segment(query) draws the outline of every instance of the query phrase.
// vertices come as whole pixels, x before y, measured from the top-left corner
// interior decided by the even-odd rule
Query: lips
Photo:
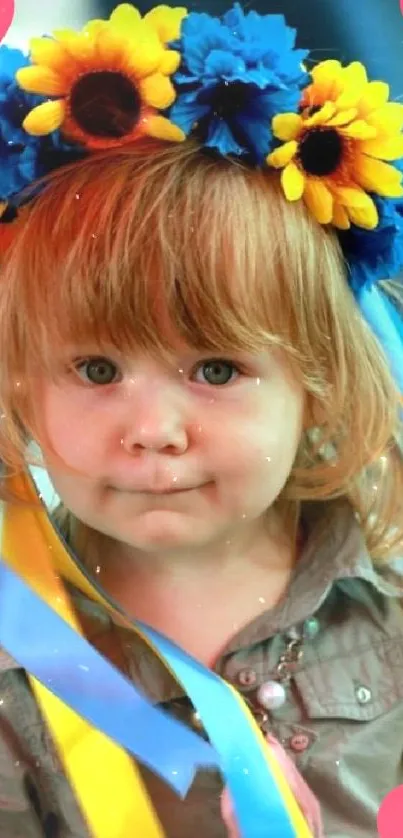
[[[112,486],[110,487],[116,491],[125,492],[133,494],[167,495],[173,494],[177,494],[192,490],[200,486],[169,486],[156,488],[149,485],[141,486],[129,487],[119,486]]]

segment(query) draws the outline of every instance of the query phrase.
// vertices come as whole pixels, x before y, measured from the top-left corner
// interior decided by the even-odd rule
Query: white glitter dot
[[[79,665],[78,669],[79,668],[83,671],[89,672],[89,667],[85,666],[86,665],[79,664]]]

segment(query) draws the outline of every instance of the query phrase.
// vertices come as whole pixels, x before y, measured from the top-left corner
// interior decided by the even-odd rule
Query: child
[[[26,470],[34,442],[61,502],[54,524],[93,582],[127,617],[150,624],[233,685],[246,700],[264,734],[281,744],[320,804],[326,838],[368,838],[377,834],[376,817],[382,798],[403,781],[403,589],[396,559],[402,558],[403,532],[400,394],[390,366],[395,360],[368,326],[388,299],[373,284],[401,268],[400,173],[392,163],[402,154],[403,106],[388,104],[386,85],[368,82],[363,66],[323,62],[309,79],[282,18],[246,14],[237,6],[221,21],[183,11],[155,10],[142,23],[132,7],[121,6],[108,22],[93,22],[82,35],[67,32],[32,44],[33,64],[17,71],[23,93],[9,82],[7,97],[23,96],[26,118],[13,137],[20,181],[29,163],[35,171],[2,194],[8,202],[3,228],[7,238],[0,290],[0,393],[2,408],[1,456],[7,473]],[[88,832],[22,669],[4,652],[1,661],[1,717],[0,834],[12,838],[86,838]],[[155,655],[104,606],[70,586],[69,591],[86,638],[154,701],[195,729],[199,723],[193,707]],[[238,830],[219,775],[201,771],[183,803],[151,771],[141,769],[167,838],[221,838]],[[312,797],[289,777],[315,834],[322,830]],[[43,174],[46,180],[19,199],[23,188]],[[390,335],[399,321],[398,311],[390,309]]]

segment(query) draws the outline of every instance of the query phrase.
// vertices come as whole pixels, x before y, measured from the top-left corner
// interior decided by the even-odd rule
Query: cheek
[[[49,459],[53,459],[53,451],[57,459],[70,468],[87,473],[91,473],[93,467],[99,460],[103,446],[101,429],[97,425],[95,418],[83,410],[77,409],[73,402],[62,397],[56,389],[44,393],[41,421],[45,442],[45,450],[48,445],[50,450],[44,455]]]

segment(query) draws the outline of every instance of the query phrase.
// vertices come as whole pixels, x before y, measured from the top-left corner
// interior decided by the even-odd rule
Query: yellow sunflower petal
[[[58,30],[54,30],[53,33],[53,37],[58,40],[62,42],[66,39],[69,38],[74,37],[77,35],[77,31],[73,29],[72,29],[64,28],[66,29]]]
[[[403,197],[403,189],[401,185],[402,174],[391,165],[382,161],[361,154],[356,156],[354,164],[354,176],[356,181],[363,189],[385,197]]]
[[[165,49],[162,59],[159,65],[158,70],[165,75],[170,75],[174,73],[178,69],[181,60],[181,56],[179,52],[174,50]]]
[[[361,143],[360,148],[361,151],[375,158],[387,161],[397,160],[401,157],[403,157],[403,136],[399,136],[394,138],[378,138]]]
[[[125,61],[125,66],[139,78],[142,78],[156,71],[159,67],[164,55],[164,49],[156,34],[151,32],[150,36],[140,37],[127,45]]]
[[[163,43],[180,38],[182,20],[188,15],[188,10],[184,7],[180,7],[172,8],[166,5],[160,5],[150,10],[144,17],[144,21],[152,27],[157,33],[160,39]]]
[[[338,93],[339,86],[342,73],[342,67],[339,61],[331,59],[321,62],[312,69],[311,73],[314,83],[311,87],[311,92],[315,98],[314,105],[317,101],[316,97],[322,101],[329,100],[333,100],[336,98],[335,93]]]
[[[109,19],[113,26],[123,31],[126,35],[130,34],[132,28],[141,22],[141,14],[135,7],[128,3],[124,3],[117,6],[110,16]]]
[[[305,178],[303,174],[295,164],[291,162],[283,170],[281,176],[281,180],[285,196],[290,201],[296,201],[300,199],[304,193],[305,183]]]
[[[387,83],[380,81],[370,81],[367,85],[359,101],[359,108],[361,115],[365,115],[368,112],[381,107],[387,103],[389,96],[389,86]]]
[[[102,31],[109,26],[105,20],[97,19],[93,19],[86,24],[83,28],[83,32],[88,34],[93,37],[97,37],[100,31]]]
[[[327,125],[333,127],[338,127],[346,125],[355,119],[357,115],[357,108],[350,108],[350,109],[336,113],[332,118],[327,121]]]
[[[356,120],[348,125],[342,128],[341,131],[343,135],[353,139],[363,140],[372,139],[376,137],[377,133],[376,129],[372,126],[367,124],[367,122],[363,120]]]
[[[50,68],[57,71],[64,68],[69,59],[68,55],[61,44],[57,41],[51,38],[32,38],[29,43],[30,56],[33,63],[38,64],[45,65]]]
[[[351,207],[357,209],[370,210],[373,204],[373,202],[369,195],[361,188],[353,186],[347,186],[343,187],[335,185],[332,185],[332,190],[336,198],[344,207],[349,208]]]
[[[321,179],[317,178],[313,178],[307,177],[305,182],[304,199],[309,209],[316,219],[321,224],[328,224],[332,221],[333,209],[333,198],[331,193]]]
[[[65,79],[49,67],[38,65],[20,68],[15,75],[19,85],[26,91],[47,96],[57,96],[66,94],[68,86]]]
[[[364,65],[360,62],[353,62],[342,69],[342,78],[344,89],[336,101],[336,105],[338,109],[345,109],[356,106],[362,95],[368,82],[367,74]]]
[[[367,115],[366,122],[376,128],[380,134],[394,134],[400,131],[403,126],[403,105],[395,102],[390,102]]]
[[[275,136],[281,140],[286,141],[295,139],[298,135],[303,125],[303,120],[298,114],[292,113],[283,113],[285,114],[280,114],[274,117],[272,121],[272,129]]]
[[[343,206],[335,202],[333,209],[333,217],[332,221],[333,225],[339,229],[344,230],[348,230],[351,225],[349,217],[346,211]]]
[[[176,97],[176,92],[169,78],[161,73],[155,73],[142,79],[139,84],[139,88],[143,99],[149,106],[161,109],[169,107],[174,101]]]
[[[371,201],[372,207],[369,206],[365,209],[348,206],[346,210],[351,221],[357,226],[367,229],[374,229],[377,227],[379,220],[378,212],[374,203]]]
[[[34,136],[44,136],[60,128],[64,120],[66,113],[66,106],[64,100],[58,100],[56,101],[48,101],[39,105],[30,112],[26,117],[23,123],[23,128],[30,134]]]
[[[166,118],[160,115],[155,115],[144,120],[143,127],[144,133],[154,138],[174,142],[183,142],[186,138],[185,133],[176,125]]]
[[[106,27],[99,30],[97,34],[97,52],[102,61],[114,63],[115,62],[125,58],[125,48],[122,42],[121,35],[110,27]]]
[[[322,108],[310,117],[304,120],[304,124],[308,127],[312,127],[320,124],[324,124],[328,122],[328,120],[332,118],[336,111],[336,107],[332,101],[326,101]]]
[[[282,168],[288,164],[294,157],[298,149],[298,144],[295,140],[291,140],[273,151],[267,156],[266,161],[269,165],[275,168]]]
[[[60,41],[65,49],[72,58],[79,63],[83,64],[94,61],[96,57],[96,46],[94,37],[87,32],[83,32],[79,33],[75,32],[70,33],[68,29],[65,31],[57,32],[57,40]]]

